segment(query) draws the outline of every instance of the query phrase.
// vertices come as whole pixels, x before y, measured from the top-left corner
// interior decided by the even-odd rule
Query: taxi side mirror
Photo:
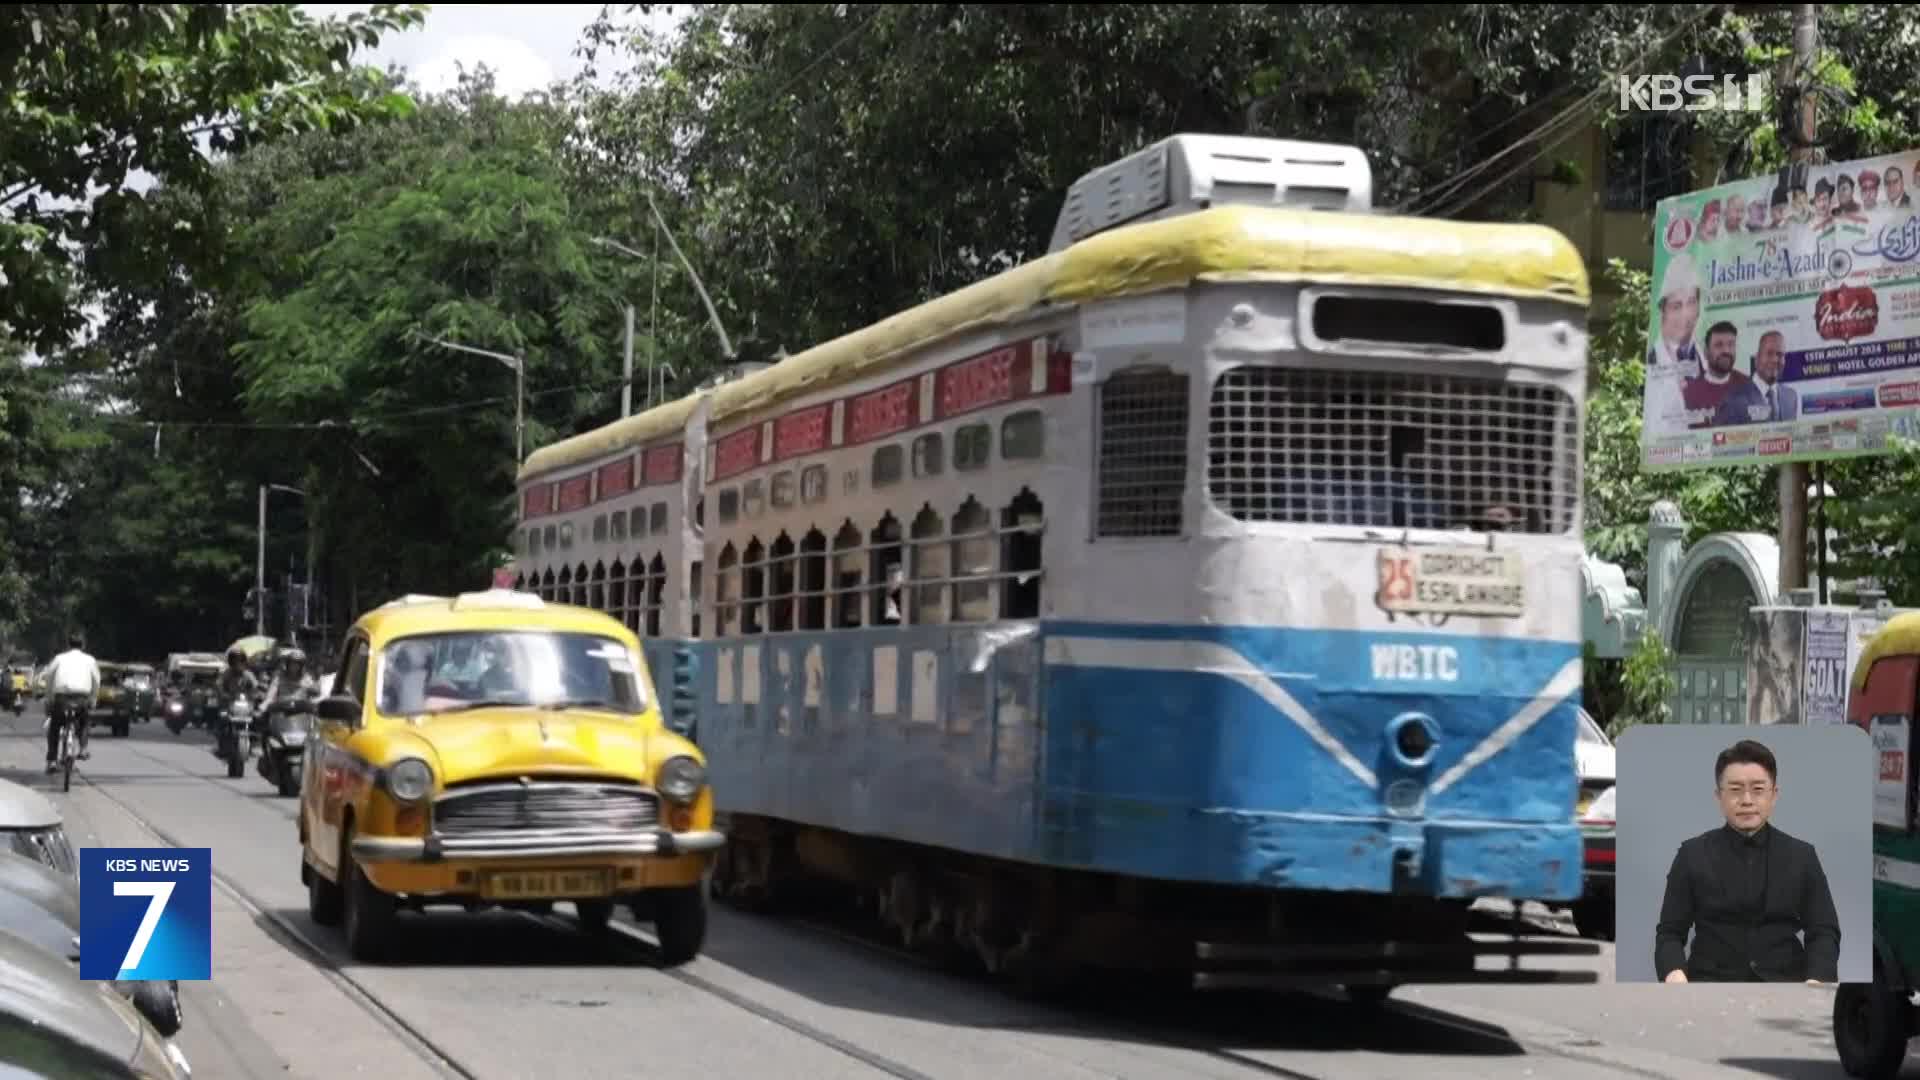
[[[350,725],[357,724],[361,716],[361,704],[351,696],[340,695],[321,699],[316,708],[316,715],[323,721]]]

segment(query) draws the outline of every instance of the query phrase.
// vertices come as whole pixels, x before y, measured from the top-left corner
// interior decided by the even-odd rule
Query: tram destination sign
[[[1517,555],[1488,551],[1483,547],[1439,547],[1422,549],[1398,548],[1382,549],[1378,555],[1379,587],[1375,598],[1382,609],[1393,614],[1479,615],[1518,618],[1526,611],[1525,566]]]

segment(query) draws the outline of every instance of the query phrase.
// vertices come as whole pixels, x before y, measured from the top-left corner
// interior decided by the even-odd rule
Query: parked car
[[[0,931],[9,932],[77,964],[80,959],[80,902],[78,881],[43,864],[10,852],[0,852]],[[114,980],[112,987],[131,1001],[142,1014],[163,1036],[177,1034],[184,1022],[177,981],[148,980],[140,981]]]
[[[35,790],[11,781],[0,780],[0,839],[4,840],[0,848],[26,856],[69,876],[77,875],[76,859],[60,814],[51,801]]]
[[[321,700],[303,767],[298,832],[312,918],[322,926],[343,923],[351,954],[367,962],[384,956],[399,908],[439,904],[544,910],[567,900],[589,932],[604,927],[618,902],[656,926],[663,962],[674,966],[692,959],[704,945],[708,910],[703,876],[724,838],[713,827],[713,799],[701,750],[665,726],[638,638],[620,621],[586,608],[549,603],[529,594],[498,590],[452,597],[405,597],[359,617],[347,634],[333,694]]]
[[[71,963],[13,934],[0,929],[0,1063],[24,1067],[41,1076],[100,1078],[104,1080],[189,1080],[191,1073],[186,1057],[139,1014],[127,1000],[99,983],[81,981]]]
[[[1613,940],[1615,922],[1612,806],[1616,772],[1616,749],[1598,722],[1583,708],[1579,712],[1575,756],[1580,788],[1576,801],[1575,818],[1585,836],[1584,856],[1583,895],[1569,907],[1576,928],[1584,937]],[[1604,799],[1604,820],[1595,816]]]

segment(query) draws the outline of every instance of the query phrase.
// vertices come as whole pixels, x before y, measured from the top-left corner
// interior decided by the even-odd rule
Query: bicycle
[[[88,721],[88,710],[84,707],[62,702],[51,704],[49,710],[49,723],[56,722],[56,717],[63,717],[59,753],[57,763],[62,774],[62,793],[70,792],[73,770],[79,754],[79,725]]]

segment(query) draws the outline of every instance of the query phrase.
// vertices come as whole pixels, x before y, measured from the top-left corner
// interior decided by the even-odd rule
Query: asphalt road
[[[1611,946],[1597,959],[1602,985],[1538,988],[1444,987],[1404,990],[1378,1015],[1317,995],[1147,995],[1123,991],[1061,1005],[1037,1005],[976,981],[943,974],[823,928],[715,909],[706,954],[674,972],[653,967],[648,934],[625,924],[609,940],[586,937],[560,916],[435,914],[411,917],[403,955],[393,964],[371,968],[348,959],[338,934],[307,919],[292,800],[279,798],[257,774],[230,781],[200,732],[174,737],[155,722],[120,741],[100,728],[67,796],[46,783],[38,712],[0,716],[0,775],[45,790],[64,809],[75,846],[210,846],[215,869],[213,981],[183,985],[187,1025],[177,1039],[200,1080],[369,1075],[398,1080],[444,1076],[521,1080],[531,1077],[896,1078],[1358,1079],[1419,1077],[1447,1080],[1770,1077],[1839,1079],[1830,1032],[1831,992],[1802,987],[1744,989],[1613,985]]]

